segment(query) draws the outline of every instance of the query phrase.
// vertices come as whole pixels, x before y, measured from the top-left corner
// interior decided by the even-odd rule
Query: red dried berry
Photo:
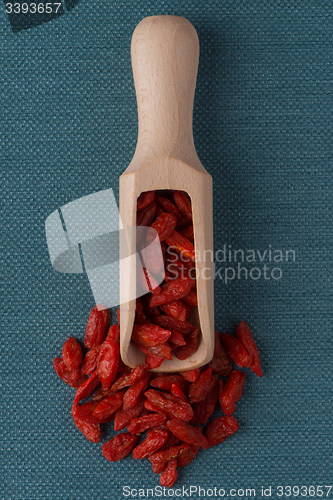
[[[123,410],[127,410],[139,403],[142,396],[148,385],[150,378],[150,373],[129,387],[125,393],[123,400]]]
[[[172,233],[176,226],[177,218],[175,214],[171,214],[166,212],[162,212],[156,219],[151,225],[151,226],[157,233],[159,237],[160,242],[162,242]]]
[[[171,432],[177,436],[181,441],[186,442],[195,446],[203,447],[207,447],[208,443],[206,439],[202,433],[200,427],[195,427],[191,425],[187,422],[182,421],[178,419],[172,419],[167,421],[167,425]]]
[[[206,398],[206,397],[212,388],[216,380],[212,376],[212,369],[208,368],[202,372],[198,380],[192,383],[189,390],[189,398],[191,403],[199,402]]]
[[[101,346],[98,358],[97,365],[97,372],[103,389],[107,389],[111,386],[115,379],[118,370],[120,355],[120,348],[119,343],[111,339],[107,339]]]
[[[101,345],[98,345],[87,352],[84,358],[81,366],[81,370],[83,374],[90,375],[96,369],[98,357]]]
[[[223,416],[215,419],[209,424],[204,434],[208,442],[208,446],[203,449],[206,449],[221,443],[234,433],[239,429],[239,425],[237,421],[234,417],[228,416]]]
[[[115,462],[120,460],[127,456],[132,451],[136,444],[138,440],[138,436],[126,432],[117,435],[112,439],[103,444],[102,449],[103,456],[110,462]]]
[[[249,367],[255,373],[260,377],[263,375],[261,367],[259,352],[255,342],[251,331],[248,325],[244,322],[240,322],[240,323],[237,329],[237,336],[243,344],[245,348],[248,352],[252,356],[253,360]]]
[[[127,410],[123,410],[122,408],[119,408],[116,412],[114,416],[114,431],[118,431],[122,430],[130,424],[131,420],[140,416],[143,410],[144,406],[142,401],[141,401],[131,408]]]
[[[108,418],[112,415],[122,406],[123,402],[123,398],[125,391],[121,391],[111,395],[99,402],[97,406],[93,412],[93,416],[97,418],[98,420],[102,420]]]
[[[159,413],[155,413],[153,414],[147,415],[132,419],[128,427],[128,431],[134,434],[139,434],[150,428],[164,424],[167,418],[165,414]]]
[[[171,391],[172,385],[173,384],[177,384],[185,391],[187,390],[189,385],[187,381],[180,376],[180,375],[173,374],[171,375],[165,375],[157,377],[150,381],[150,384],[152,387],[161,389],[165,391]]]
[[[160,482],[161,486],[167,487],[171,488],[174,484],[176,481],[178,476],[177,469],[177,458],[173,458],[167,463],[166,467],[161,474],[160,478]]]
[[[69,337],[65,342],[63,346],[62,353],[62,357],[64,362],[66,366],[70,371],[74,371],[80,367],[82,360],[82,350],[80,345],[74,337]]]
[[[240,367],[248,367],[252,364],[253,360],[253,356],[247,352],[243,344],[238,338],[233,336],[226,333],[220,334],[220,338],[225,348],[227,353],[234,362]]]
[[[139,445],[134,449],[132,454],[133,458],[138,459],[146,458],[153,453],[163,446],[167,442],[168,436],[168,431],[156,430],[157,431],[152,430],[147,433],[147,438]]]
[[[202,425],[206,424],[206,423],[213,413],[216,407],[218,399],[218,376],[214,374],[214,384],[212,388],[207,395],[203,400],[194,404],[193,408],[197,423]]]
[[[137,210],[141,210],[145,208],[153,202],[155,198],[155,191],[149,191],[145,192],[142,192],[138,198],[137,201]]]
[[[109,322],[109,313],[107,309],[103,306],[97,304],[92,310],[89,316],[85,332],[84,345],[90,349],[100,344],[104,341],[106,335]]]
[[[188,381],[191,382],[195,382],[199,379],[200,375],[200,369],[198,368],[196,369],[194,369],[181,372],[180,375]]]
[[[186,345],[178,347],[174,350],[174,352],[175,356],[180,360],[184,360],[191,356],[193,354],[194,354],[197,348],[199,331],[196,329],[186,336]]]
[[[53,363],[54,368],[58,376],[68,385],[76,389],[77,389],[86,381],[86,376],[82,373],[80,369],[77,369],[73,371],[69,370],[66,366],[62,358],[54,358]]]
[[[243,393],[243,389],[245,380],[245,374],[239,370],[235,369],[237,370],[232,371],[224,385],[220,384],[219,395],[219,401],[223,412],[227,415],[232,415],[236,408],[236,403],[240,400]]]
[[[177,461],[177,466],[178,468],[183,467],[187,465],[194,459],[200,448],[193,445],[190,445],[183,453],[178,456]]]
[[[163,285],[162,285],[160,293],[151,297],[149,304],[151,307],[163,305],[181,298],[185,297],[189,293],[191,289],[193,284],[193,280],[187,276],[183,278],[179,278]]]
[[[160,327],[160,326],[152,324],[146,324],[142,325],[133,325],[132,340],[137,343],[144,346],[151,347],[159,345],[165,343],[171,335],[171,332]]]
[[[208,365],[212,369],[213,373],[217,373],[219,375],[223,376],[227,376],[231,373],[232,369],[232,364],[231,360],[228,355],[220,340],[218,332],[214,329],[214,354],[213,358]]]
[[[145,394],[146,398],[154,404],[160,411],[165,412],[180,420],[189,421],[193,418],[194,413],[192,407],[187,403],[174,396],[168,394],[163,392],[159,392],[154,389],[149,389]]]
[[[84,435],[86,439],[94,443],[98,443],[100,441],[101,437],[101,430],[100,425],[99,423],[95,424],[89,423],[79,419],[80,418],[74,417],[73,419],[76,426]]]

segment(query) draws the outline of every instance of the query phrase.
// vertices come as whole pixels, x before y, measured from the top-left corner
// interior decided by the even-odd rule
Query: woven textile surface
[[[261,489],[272,487],[271,498],[280,498],[278,486],[305,486],[303,498],[313,498],[309,486],[332,485],[332,231],[332,192],[333,24],[332,3],[327,0],[171,0],[112,2],[105,0],[63,2],[61,14],[53,20],[19,29],[0,4],[1,41],[0,108],[2,239],[1,415],[1,500],[107,500],[125,498],[123,488],[152,488],[160,483],[148,460],[125,459],[112,465],[103,458],[100,445],[114,435],[112,423],[106,426],[100,444],[90,444],[76,428],[69,412],[75,391],[58,378],[52,366],[53,357],[61,355],[62,345],[69,335],[83,340],[85,325],[94,300],[86,275],[58,273],[52,268],[46,244],[44,221],[55,209],[84,196],[110,187],[118,195],[118,179],[134,155],[137,133],[137,107],[131,69],[130,43],[133,30],[143,17],[159,14],[174,14],[188,18],[198,31],[201,51],[194,108],[194,138],[198,155],[214,180],[214,242],[216,254],[215,325],[220,332],[234,333],[240,320],[248,321],[260,350],[264,375],[261,380],[248,370],[243,397],[234,415],[240,423],[240,430],[222,445],[200,452],[192,463],[180,470],[176,487],[224,488],[227,499],[233,490],[256,489],[256,497],[262,497]],[[192,498],[200,498],[193,490]]]

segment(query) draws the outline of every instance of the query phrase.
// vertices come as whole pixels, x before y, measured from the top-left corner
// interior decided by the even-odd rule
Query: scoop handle
[[[149,17],[142,20],[133,32],[131,49],[133,73],[137,98],[139,127],[136,154],[151,159],[162,156],[172,156],[190,162],[192,157],[197,159],[194,145],[192,127],[193,104],[199,57],[199,43],[196,31],[192,24],[185,18],[174,16],[163,15]]]

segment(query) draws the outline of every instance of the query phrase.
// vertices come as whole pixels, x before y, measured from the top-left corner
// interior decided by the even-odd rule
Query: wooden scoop
[[[198,301],[198,307],[190,321],[201,331],[197,351],[183,362],[174,357],[172,361],[166,359],[157,371],[167,372],[188,370],[205,364],[212,359],[214,344],[214,298],[213,243],[212,178],[201,164],[195,149],[192,131],[192,117],[199,53],[199,45],[197,33],[189,21],[183,18],[174,16],[154,16],[143,19],[134,31],[131,46],[132,63],[138,108],[138,139],[135,154],[129,166],[120,178],[120,217],[124,228],[136,225],[137,199],[141,192],[153,190],[181,190],[187,192],[192,202],[194,233],[194,242],[196,254],[196,277]],[[132,330],[135,314],[135,300],[130,300],[136,287],[136,275],[135,262],[124,258],[120,263],[120,338],[121,356],[125,364],[131,367],[144,364],[145,356],[131,341]],[[135,240],[127,238],[130,253],[135,253]]]

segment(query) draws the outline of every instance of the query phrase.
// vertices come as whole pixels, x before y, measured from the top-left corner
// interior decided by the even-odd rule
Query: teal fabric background
[[[215,321],[218,330],[233,333],[240,319],[249,322],[261,352],[264,376],[261,380],[248,371],[244,394],[235,414],[240,423],[240,431],[221,446],[199,453],[195,461],[180,471],[177,486],[224,487],[228,495],[231,488],[256,488],[258,498],[262,487],[273,487],[272,498],[278,498],[276,486],[328,485],[332,484],[332,252],[332,184],[333,28],[332,3],[327,0],[206,0],[127,1],[81,0],[76,7],[48,23],[13,33],[4,6],[0,5],[1,163],[3,270],[1,348],[1,500],[109,500],[122,497],[122,486],[150,488],[158,484],[149,462],[127,459],[112,465],[102,457],[100,446],[87,442],[74,426],[70,413],[74,390],[62,383],[53,370],[52,358],[61,354],[62,344],[69,334],[82,339],[86,321],[94,302],[86,276],[58,274],[51,267],[43,226],[49,213],[77,198],[111,187],[118,194],[118,178],[129,163],[135,149],[137,130],[136,102],[131,70],[130,45],[132,31],[143,17],[158,14],[172,14],[187,17],[198,31],[201,51],[194,112],[194,138],[200,160],[214,178],[214,227],[215,249],[267,250],[295,251],[295,259],[274,264],[265,260],[269,268],[281,268],[281,279],[236,278],[225,283],[225,268],[238,267],[236,262],[217,262]],[[244,264],[248,270],[264,267],[258,260]],[[102,438],[102,444],[113,435],[112,425]]]

